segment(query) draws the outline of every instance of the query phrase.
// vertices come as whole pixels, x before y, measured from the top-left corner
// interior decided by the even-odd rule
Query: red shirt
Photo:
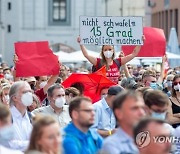
[[[35,93],[39,98],[41,102],[47,97],[47,94],[44,94],[44,92],[43,88],[36,90]]]
[[[113,59],[113,64],[108,67],[110,67],[108,71],[107,69],[106,77],[108,78],[112,81],[117,84],[119,80],[120,72],[118,67],[115,61]],[[97,58],[97,63],[96,67],[98,64],[101,60],[100,58],[99,58]],[[120,63],[121,65],[121,58],[117,58],[117,59]]]

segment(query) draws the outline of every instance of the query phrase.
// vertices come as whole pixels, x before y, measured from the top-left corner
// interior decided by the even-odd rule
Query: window
[[[168,37],[168,11],[166,9],[165,14],[165,26],[166,24],[165,29],[165,34],[167,39]]]
[[[10,33],[11,31],[11,25],[7,25],[7,32]]]
[[[179,23],[178,18],[179,18],[178,15],[178,9],[175,9],[175,26],[177,34],[178,34],[178,29],[179,31],[178,26],[178,21]]]
[[[50,7],[48,8],[50,8],[49,11],[49,24],[52,25],[70,25],[70,0],[49,0]]]
[[[174,27],[173,26],[173,10],[170,10],[170,28]]]
[[[10,10],[11,10],[11,2],[8,2],[7,5],[7,9]]]
[[[170,1],[171,0],[164,0],[164,7],[167,8],[169,7]]]

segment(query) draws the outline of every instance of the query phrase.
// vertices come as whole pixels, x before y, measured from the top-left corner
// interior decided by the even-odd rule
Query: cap
[[[124,90],[123,87],[117,86],[111,86],[108,90],[108,95],[116,95],[123,90]]]

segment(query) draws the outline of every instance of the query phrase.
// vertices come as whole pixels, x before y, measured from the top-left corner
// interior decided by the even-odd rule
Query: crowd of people
[[[126,63],[135,57],[140,50],[141,46],[137,46],[130,55],[124,56],[122,52],[115,60],[115,52],[113,46],[105,45],[102,47],[101,58],[94,57],[89,54],[84,46],[80,45],[82,52],[87,59],[94,65],[92,69],[78,68],[74,69],[60,63],[60,71],[58,75],[46,76],[16,77],[16,68],[17,54],[14,60],[15,66],[11,68],[5,63],[2,63],[0,67],[0,154],[19,154],[23,153],[28,154],[94,154],[98,153],[103,154],[154,154],[167,154],[172,153],[176,154],[180,153],[180,67],[170,68],[165,73],[164,68],[166,57],[162,57],[162,65],[161,72],[150,67],[134,66]],[[79,84],[74,83],[72,86],[64,88],[63,83],[73,73],[95,73],[104,65],[106,69],[106,77],[117,85],[103,87],[100,92],[98,101],[92,103],[92,99],[84,95],[84,88]],[[169,140],[175,136],[177,140]],[[80,42],[80,37],[77,41]]]

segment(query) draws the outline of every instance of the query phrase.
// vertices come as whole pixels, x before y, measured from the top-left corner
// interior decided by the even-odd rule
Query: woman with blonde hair
[[[3,85],[2,86],[0,92],[0,103],[4,104],[5,105],[9,106],[9,91],[11,86],[9,85],[11,84],[5,84]]]
[[[100,54],[101,58],[94,57],[93,55],[88,54],[88,52],[84,45],[80,44],[81,40],[79,36],[77,39],[77,41],[80,45],[80,47],[84,56],[85,57],[86,57],[88,61],[92,64],[94,69],[93,71],[97,71],[99,69],[103,66],[106,66],[106,72],[107,70],[106,76],[112,81],[116,83],[118,83],[118,80],[120,75],[119,70],[120,66],[124,65],[125,64],[131,60],[138,55],[139,51],[140,51],[141,47],[140,45],[135,47],[131,54],[128,55],[123,57],[117,58],[115,58],[115,53],[114,46],[110,45],[103,45]],[[145,38],[143,35],[142,38],[143,42],[145,39]]]
[[[26,154],[61,154],[61,142],[60,127],[58,123],[53,117],[49,116],[45,116],[37,115],[36,118],[34,122],[33,129],[31,135],[30,141],[28,149],[25,153]]]

